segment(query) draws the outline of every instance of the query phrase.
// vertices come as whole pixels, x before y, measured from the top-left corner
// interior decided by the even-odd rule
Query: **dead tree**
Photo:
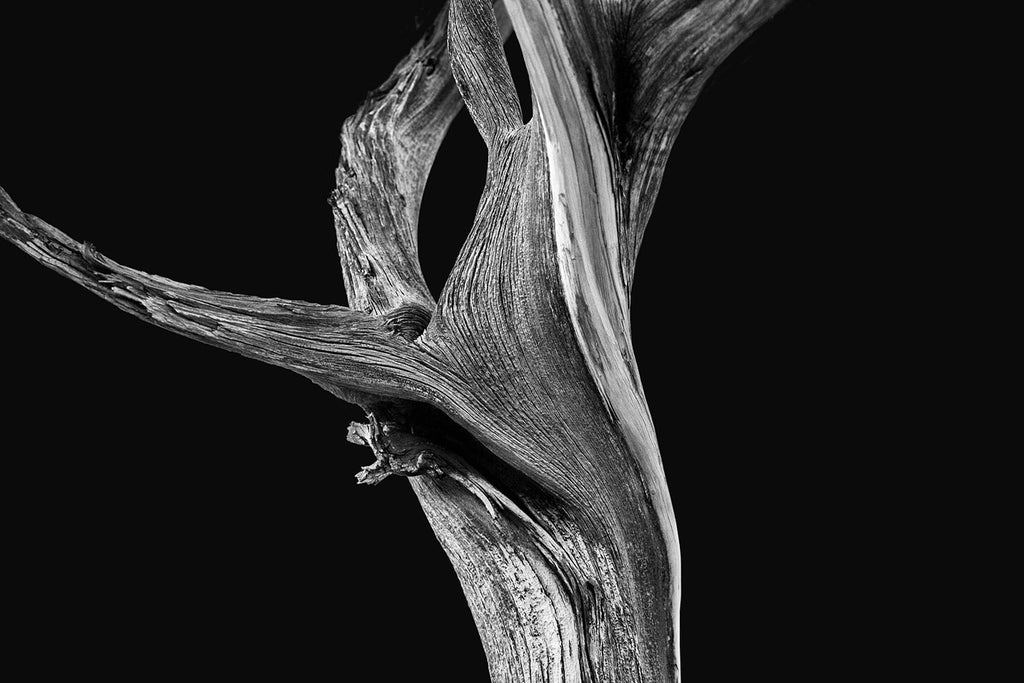
[[[672,142],[706,78],[730,51],[785,3],[777,0],[646,0],[612,3],[578,0],[454,0],[387,80],[344,125],[332,205],[349,307],[235,295],[171,281],[118,264],[18,207],[0,190],[1,235],[32,257],[138,318],[188,337],[292,370],[366,411],[367,421],[350,425],[347,438],[372,449],[376,461],[357,475],[361,483],[376,483],[393,474],[406,475],[461,581],[485,647],[493,681],[670,681],[679,679],[680,554],[675,518],[630,339],[630,293],[636,257]],[[417,257],[417,216],[426,177],[449,124],[464,103],[488,148],[487,178],[472,230],[437,302],[426,288]],[[501,44],[514,32],[527,62],[535,115],[524,123]]]

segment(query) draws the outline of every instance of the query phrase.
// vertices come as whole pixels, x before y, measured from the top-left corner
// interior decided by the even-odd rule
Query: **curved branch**
[[[614,122],[615,155],[621,172],[618,188],[620,205],[620,249],[623,278],[628,289],[632,287],[634,268],[646,225],[651,215],[669,153],[682,125],[708,78],[735,48],[787,4],[788,0],[716,0],[709,2],[672,2],[653,0],[642,6],[626,29],[626,48],[620,58],[618,97],[611,110],[605,102],[607,120]]]
[[[584,0],[515,0],[509,6],[547,126],[566,158],[570,185],[577,182],[584,194],[607,199],[589,215],[575,206],[571,189],[567,194],[567,213],[575,212],[589,231],[595,225],[604,244],[594,244],[594,254],[583,254],[595,274],[591,282],[600,286],[607,274],[627,308],[637,255],[671,148],[681,126],[709,75],[740,43],[787,4],[788,0],[639,0],[633,3],[595,3]],[[583,252],[587,252],[587,235],[582,235]],[[606,268],[599,260],[611,261]]]
[[[6,192],[0,187],[0,235],[39,262],[69,278],[115,306],[143,320],[192,339],[298,372],[327,387],[363,391],[386,396],[409,397],[421,393],[417,388],[431,382],[432,369],[425,355],[398,335],[394,325],[344,307],[278,299],[260,298],[208,290],[128,268],[100,255],[91,245],[79,243],[44,221],[20,210]]]
[[[336,173],[337,188],[332,195],[338,246],[349,305],[370,314],[384,315],[401,308],[406,312],[402,333],[412,339],[428,324],[434,304],[419,265],[417,241],[418,216],[422,195],[433,160],[451,122],[463,104],[454,83],[446,41],[449,12],[445,7],[420,41],[380,87],[370,93],[364,105],[344,123],[341,134],[341,156]],[[512,28],[500,0],[495,3],[499,39],[504,42]]]

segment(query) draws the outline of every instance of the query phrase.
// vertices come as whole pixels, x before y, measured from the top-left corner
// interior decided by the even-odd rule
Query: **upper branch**
[[[505,39],[500,35],[490,0],[451,0],[448,43],[452,59],[452,70],[461,94],[474,121],[489,147],[497,135],[511,132],[522,125],[522,113],[507,61],[502,46]]]
[[[297,372],[329,388],[349,389],[382,395],[410,397],[418,394],[417,388],[429,382],[429,361],[385,322],[344,307],[278,299],[259,298],[208,290],[128,268],[101,255],[88,244],[81,244],[39,218],[21,211],[0,187],[0,235],[33,258],[135,317],[190,338]]]
[[[387,79],[345,123],[341,134],[342,154],[336,174],[337,188],[332,196],[339,251],[350,306],[371,314],[391,316],[400,310],[400,325],[406,337],[414,338],[428,323],[434,304],[418,262],[417,229],[420,204],[430,167],[449,125],[463,104],[453,80],[446,39],[449,12],[445,8],[424,36]],[[510,25],[500,0],[496,3],[498,33],[502,41],[510,34]]]
[[[616,145],[614,152],[621,174],[618,185],[620,208],[621,262],[626,286],[631,288],[635,264],[645,228],[651,214],[671,148],[686,117],[711,73],[742,42],[786,4],[789,0],[717,0],[701,2],[674,2],[657,0],[647,2],[626,28],[616,85],[618,98],[613,102],[601,102],[611,124]]]
[[[558,146],[569,188],[566,194],[569,219],[576,213],[576,237],[593,242],[594,252],[581,254],[600,282],[606,259],[616,288],[624,293],[627,308],[637,254],[658,190],[671,147],[705,80],[735,47],[786,4],[787,0],[639,0],[629,3],[608,3],[585,0],[510,0],[510,9],[549,138]],[[594,208],[573,206],[573,192],[590,201]]]

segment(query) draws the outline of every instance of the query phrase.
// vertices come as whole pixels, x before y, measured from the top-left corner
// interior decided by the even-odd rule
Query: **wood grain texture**
[[[427,326],[434,303],[422,274],[418,258],[417,235],[419,208],[430,167],[452,119],[461,109],[462,101],[454,84],[447,44],[447,11],[443,12],[385,82],[369,94],[363,106],[343,123],[341,135],[341,156],[336,172],[336,189],[331,197],[341,264],[350,306],[372,315],[381,315],[395,322],[407,337],[414,338]],[[500,23],[491,28],[507,38],[511,27],[499,4]]]
[[[20,210],[0,187],[0,235],[33,258],[123,310],[147,322],[198,341],[291,370],[339,390],[363,391],[393,396],[419,396],[417,388],[430,380],[430,361],[408,344],[387,321],[343,307],[272,298],[260,298],[210,290],[134,270],[108,259],[86,243],[77,242],[44,221]]]
[[[371,448],[376,459],[356,476],[361,483],[377,484],[394,475],[409,477],[429,522],[459,576],[487,653],[492,680],[507,682],[679,681],[681,567],[678,534],[654,426],[644,396],[630,335],[630,292],[636,256],[672,141],[708,75],[738,43],[785,3],[777,1],[561,0],[454,0],[391,75],[343,125],[336,187],[331,202],[349,307],[242,296],[174,282],[120,265],[21,209],[0,193],[0,234],[32,257],[142,320],[197,340],[293,370],[344,400],[363,406],[368,420],[348,426],[348,439]],[[465,104],[488,150],[486,180],[472,228],[437,302],[429,294],[418,262],[418,206],[435,153],[461,104]],[[502,45],[514,29],[529,71],[534,116],[525,123]]]

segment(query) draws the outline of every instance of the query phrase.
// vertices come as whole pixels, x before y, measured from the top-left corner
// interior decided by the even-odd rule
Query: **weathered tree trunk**
[[[481,635],[494,681],[670,681],[679,679],[680,554],[674,514],[630,341],[629,302],[635,260],[671,144],[707,75],[739,42],[785,3],[771,0],[642,0],[616,3],[580,0],[455,0],[391,76],[343,126],[341,159],[332,201],[349,308],[242,296],[181,284],[119,265],[19,208],[0,190],[1,234],[28,254],[126,311],[179,334],[294,370],[367,412],[367,422],[351,425],[348,439],[371,447],[377,460],[357,476],[362,483],[376,483],[392,474],[407,475],[435,532],[458,573]],[[488,148],[487,177],[474,225],[438,301],[433,300],[423,280],[416,252],[419,201],[435,152],[464,102]],[[530,76],[535,116],[524,123],[501,44],[513,32],[522,49]]]

